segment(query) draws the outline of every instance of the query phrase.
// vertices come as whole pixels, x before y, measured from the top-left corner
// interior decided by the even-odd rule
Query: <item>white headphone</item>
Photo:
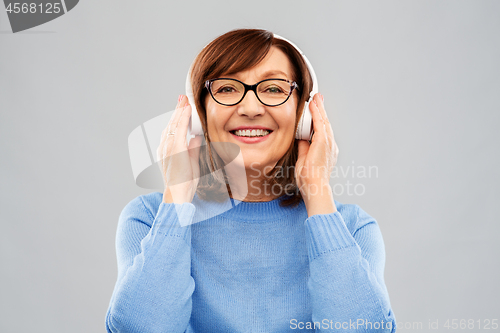
[[[274,34],[275,38],[281,39],[291,44],[302,56],[307,66],[313,81],[313,85],[311,93],[304,106],[304,109],[301,118],[298,123],[295,139],[303,140],[311,140],[313,134],[312,117],[309,108],[309,104],[314,96],[318,91],[318,84],[316,75],[311,64],[303,52],[292,42],[278,35]],[[192,110],[188,128],[188,137],[195,135],[203,136],[203,131],[200,119],[194,103],[194,97],[190,78],[193,65],[192,63],[186,79],[186,95],[191,106]]]

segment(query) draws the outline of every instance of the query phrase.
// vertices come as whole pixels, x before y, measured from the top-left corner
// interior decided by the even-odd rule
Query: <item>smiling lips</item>
[[[269,137],[272,132],[272,131],[265,130],[259,129],[255,129],[249,130],[251,129],[245,129],[247,130],[242,130],[230,131],[231,135],[235,138],[241,142],[246,143],[256,143],[264,141]]]
[[[252,137],[259,136],[264,136],[269,134],[270,132],[269,130],[257,129],[248,129],[244,130],[238,130],[231,132],[234,134],[238,136]]]
[[[239,126],[229,131],[232,135],[235,138],[241,142],[248,143],[257,143],[266,140],[273,131],[270,128],[258,125],[254,125],[250,126]]]

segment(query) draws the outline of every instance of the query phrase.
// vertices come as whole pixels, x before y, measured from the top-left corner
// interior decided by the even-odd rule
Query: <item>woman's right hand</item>
[[[200,173],[199,166],[199,158],[200,148],[203,136],[196,136],[190,140],[188,148],[186,139],[189,121],[191,114],[191,107],[189,104],[187,96],[180,94],[175,111],[162,135],[161,141],[157,151],[157,155],[161,166],[165,189],[163,197],[163,202],[168,203],[179,203],[191,202],[194,196],[199,180]],[[168,134],[176,132],[174,135]]]

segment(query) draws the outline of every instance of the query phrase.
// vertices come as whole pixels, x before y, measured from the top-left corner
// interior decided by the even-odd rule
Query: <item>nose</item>
[[[241,115],[246,115],[252,117],[265,113],[264,106],[258,99],[254,91],[247,91],[247,92],[243,99],[238,105],[238,114]]]

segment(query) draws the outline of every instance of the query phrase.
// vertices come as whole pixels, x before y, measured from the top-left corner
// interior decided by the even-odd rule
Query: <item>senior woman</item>
[[[311,141],[295,139],[295,132],[305,103],[312,88],[311,76],[303,58],[295,47],[264,29],[240,29],[228,32],[208,44],[195,59],[191,73],[194,101],[204,132],[204,137],[197,136],[186,142],[186,136],[192,108],[186,96],[180,95],[175,112],[163,134],[159,150],[164,156],[162,163],[165,191],[140,196],[130,202],[120,214],[116,240],[118,276],[106,317],[107,332],[268,332],[307,331],[395,332],[395,322],[383,276],[385,257],[384,243],[377,222],[357,205],[342,204],[334,200],[329,179],[337,158],[338,150],[321,94],[315,94],[309,106],[315,131]],[[225,161],[221,143],[238,145],[243,159],[233,161],[247,172],[243,179],[231,168],[218,169]],[[282,100],[272,104],[265,99],[266,92],[278,96]],[[225,103],[231,94],[241,94],[233,103]],[[189,151],[177,160],[167,157]],[[258,84],[252,92],[245,85]],[[200,149],[204,138],[207,149]]]

